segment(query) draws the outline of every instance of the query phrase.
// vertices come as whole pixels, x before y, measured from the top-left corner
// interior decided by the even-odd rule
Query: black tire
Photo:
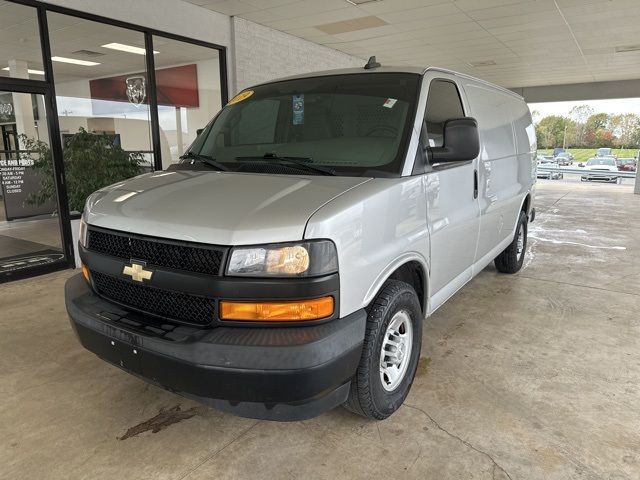
[[[495,266],[498,271],[504,273],[513,274],[519,271],[523,264],[526,252],[528,222],[528,218],[525,212],[521,210],[515,235],[511,244],[499,255],[494,260]],[[521,231],[523,235],[523,243],[521,253],[522,254],[518,255],[518,239]]]
[[[388,280],[367,309],[368,315],[361,359],[355,375],[351,382],[349,397],[344,405],[348,410],[371,419],[381,420],[390,416],[402,405],[413,383],[420,354],[422,335],[422,312],[415,290],[407,283],[396,280]],[[406,371],[399,384],[391,391],[387,391],[383,385],[380,373],[380,357],[387,328],[396,313],[403,311],[407,313],[412,327],[412,344]]]

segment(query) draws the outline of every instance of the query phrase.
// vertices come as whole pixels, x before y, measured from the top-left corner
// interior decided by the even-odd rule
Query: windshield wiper
[[[253,161],[258,160],[276,163],[283,163],[288,162],[308,171],[314,171],[326,175],[335,176],[336,174],[335,170],[329,168],[325,168],[307,163],[312,161],[312,157],[282,156],[278,155],[274,152],[268,152],[261,156],[241,156],[235,157],[236,160],[243,161]]]
[[[198,160],[210,166],[222,171],[227,171],[230,169],[224,165],[216,160],[216,159],[209,155],[203,154],[197,154],[193,152],[187,152],[187,153],[179,157],[181,160],[186,159]]]

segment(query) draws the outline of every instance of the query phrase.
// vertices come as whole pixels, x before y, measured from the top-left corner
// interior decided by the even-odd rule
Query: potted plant
[[[87,197],[96,190],[142,173],[143,154],[135,152],[127,152],[118,145],[114,145],[111,136],[93,134],[80,127],[78,132],[66,140],[63,152],[66,188],[70,212],[82,212]],[[40,176],[40,190],[28,196],[28,202],[39,205],[54,200],[56,191],[50,148],[46,143],[20,135],[20,142],[27,155],[33,159],[33,168]]]
[[[76,134],[66,139],[63,152],[67,196],[70,213],[79,213],[83,211],[86,198],[96,190],[142,173],[143,154],[138,152],[128,152],[114,144],[111,136],[92,134],[81,127]],[[19,135],[22,157],[33,160],[33,169],[38,175],[40,182],[40,189],[27,197],[27,203],[41,205],[50,202],[55,203],[56,188],[50,147],[42,141]],[[79,225],[79,218],[71,220],[76,267],[80,265],[77,247],[77,236]]]

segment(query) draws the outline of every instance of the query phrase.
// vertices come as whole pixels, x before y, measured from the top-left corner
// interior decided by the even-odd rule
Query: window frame
[[[59,121],[48,24],[48,12],[57,13],[143,33],[146,51],[145,60],[147,73],[151,131],[151,144],[154,154],[154,170],[162,170],[161,139],[156,90],[156,74],[153,50],[153,37],[156,36],[209,48],[218,51],[221,100],[223,107],[228,101],[228,50],[225,46],[183,36],[98,15],[51,4],[46,4],[36,0],[5,0],[11,3],[34,8],[37,14],[41,53],[45,74],[43,80],[0,77],[0,90],[40,94],[44,95],[52,157],[62,244],[65,259],[59,263],[45,268],[24,269],[9,278],[0,275],[0,283],[11,280],[76,266],[71,225],[71,220],[78,220],[80,215],[72,215],[69,211],[64,168],[62,143]]]
[[[462,108],[463,117],[468,117],[468,109],[462,94],[462,87],[454,79],[438,76],[429,80],[429,84],[426,91],[425,105],[425,109],[422,121],[422,126],[419,135],[418,150],[412,173],[412,175],[420,175],[429,173],[435,171],[440,171],[449,169],[472,163],[475,160],[468,160],[449,162],[442,164],[433,164],[430,159],[429,151],[431,147],[428,144],[428,135],[426,122],[426,118],[429,105],[428,101],[432,86],[436,82],[445,82],[453,84],[456,90],[460,104]]]

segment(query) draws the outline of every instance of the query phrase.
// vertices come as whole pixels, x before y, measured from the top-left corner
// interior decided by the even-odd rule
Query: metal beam
[[[636,80],[627,80],[599,82],[539,86],[512,88],[511,90],[522,96],[529,103],[567,101],[630,98],[640,97],[640,79]]]

